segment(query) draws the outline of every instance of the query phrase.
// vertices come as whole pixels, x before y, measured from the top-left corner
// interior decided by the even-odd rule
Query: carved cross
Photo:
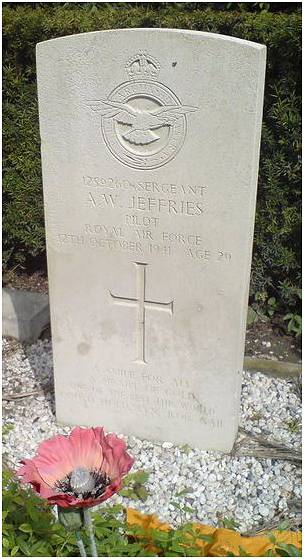
[[[115,304],[137,308],[137,358],[134,360],[138,363],[147,363],[145,357],[146,350],[145,337],[145,327],[146,309],[158,310],[168,312],[172,315],[173,313],[173,301],[166,303],[146,300],[146,268],[147,264],[145,263],[134,262],[137,270],[137,283],[136,298],[131,298],[113,295],[110,291],[110,296]]]

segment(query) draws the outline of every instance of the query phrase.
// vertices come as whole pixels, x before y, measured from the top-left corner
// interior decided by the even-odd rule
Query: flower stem
[[[85,550],[82,538],[79,532],[80,531],[76,531],[76,537],[77,543],[80,553],[81,557],[85,557],[87,556]]]
[[[84,522],[89,534],[91,551],[92,557],[98,557],[97,549],[94,534],[92,520],[90,513],[88,509],[84,509]]]

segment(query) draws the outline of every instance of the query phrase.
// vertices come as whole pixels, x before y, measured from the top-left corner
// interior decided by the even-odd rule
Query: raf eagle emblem
[[[183,105],[175,105],[163,106],[159,108],[150,110],[144,110],[136,109],[125,103],[107,100],[101,100],[99,101],[91,101],[90,106],[92,110],[106,117],[113,118],[116,122],[130,127],[126,132],[122,133],[122,137],[131,144],[140,145],[147,145],[160,139],[160,136],[154,131],[165,126],[171,126],[180,118],[188,112],[192,112],[198,110],[194,107]]]

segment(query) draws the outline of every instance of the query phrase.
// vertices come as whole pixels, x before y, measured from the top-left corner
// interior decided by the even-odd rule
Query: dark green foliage
[[[34,495],[31,490],[23,489],[19,483],[10,473],[6,472],[3,476],[3,529],[2,552],[4,557],[11,556],[24,556],[28,557],[41,556],[52,557],[73,555],[72,551],[76,546],[76,542],[74,534],[67,533],[63,527],[56,523],[49,506],[45,505],[43,501]]]
[[[292,295],[300,284],[300,180],[300,73],[301,51],[301,10],[279,14],[279,3],[275,9],[266,3],[253,3],[248,12],[245,2],[234,6],[223,2],[221,11],[211,8],[209,3],[146,3],[96,3],[65,3],[4,4],[3,17],[4,69],[4,266],[8,269],[19,264],[41,266],[41,258],[45,253],[45,248],[36,92],[35,59],[35,47],[37,42],[65,35],[112,28],[143,27],[181,28],[220,33],[266,44],[268,49],[263,131],[251,287],[251,296],[265,301],[273,296],[279,303],[277,311],[299,313],[299,299]]]
[[[121,496],[128,497],[132,499],[144,501],[148,498],[148,492],[146,488],[145,489],[145,484],[149,477],[149,473],[143,470],[139,470],[139,471],[132,473],[126,475],[123,479],[122,488],[119,493]]]
[[[3,162],[4,186],[3,209],[4,243],[3,252],[5,269],[10,263],[15,264],[27,262],[27,252],[32,257],[39,256],[44,249],[45,240],[44,235],[43,207],[41,181],[40,146],[39,142],[38,109],[36,99],[36,88],[35,83],[31,83],[25,73],[18,72],[11,66],[7,66],[4,70],[4,100],[3,111],[4,143]]]
[[[6,471],[3,475],[3,556],[52,557],[79,556],[79,553],[74,532],[67,532],[63,526],[56,522],[49,506],[30,490],[25,488],[16,480],[12,474]],[[102,508],[102,514],[97,512],[93,514],[95,534],[100,557],[111,556],[128,556],[132,557],[145,555],[143,551],[143,545],[136,541],[132,529],[126,527],[122,506],[107,506]],[[81,533],[86,549],[90,549],[86,533],[83,529]]]

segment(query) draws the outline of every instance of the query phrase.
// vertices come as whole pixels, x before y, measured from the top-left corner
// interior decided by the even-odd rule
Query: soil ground
[[[18,274],[13,271],[8,271],[3,276],[3,287],[12,288],[37,292],[48,294],[48,280],[46,276],[41,272],[36,272],[30,275],[24,274]]]
[[[245,355],[249,357],[254,357],[263,359],[267,359],[291,362],[292,363],[301,363],[302,359],[301,344],[300,340],[291,335],[287,335],[283,330],[282,326],[278,326],[279,320],[276,322],[272,321],[262,322],[260,321],[256,322],[249,327],[246,332]]]
[[[259,321],[252,324],[246,331],[246,341],[245,352],[246,356],[297,363],[301,363],[302,356],[300,339],[297,339],[293,336],[286,334],[282,326],[282,318],[278,318],[265,322]],[[48,293],[48,281],[46,276],[41,272],[36,272],[30,275],[24,274],[20,274],[12,271],[5,273],[3,279],[4,287],[20,289],[44,293]],[[49,337],[50,333],[49,328],[44,332],[43,337]]]

